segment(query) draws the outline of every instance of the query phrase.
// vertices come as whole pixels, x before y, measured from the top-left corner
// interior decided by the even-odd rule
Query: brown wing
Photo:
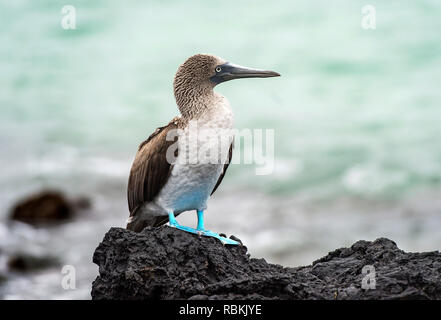
[[[130,216],[134,215],[139,207],[146,202],[152,201],[166,182],[170,174],[172,167],[167,160],[166,155],[167,149],[176,141],[166,141],[167,133],[171,130],[177,128],[177,121],[175,119],[166,126],[158,128],[150,137],[139,146],[138,152],[133,163],[130,173],[127,192]]]
[[[233,149],[234,141],[233,141],[230,146],[229,153],[229,157],[228,161],[224,164],[223,171],[219,177],[217,182],[211,194],[212,195],[216,190],[221,183],[225,174],[232,159],[232,155]]]

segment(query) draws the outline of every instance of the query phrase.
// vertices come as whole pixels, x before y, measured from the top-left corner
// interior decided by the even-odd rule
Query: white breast
[[[205,210],[207,201],[223,170],[224,165],[228,159],[228,152],[233,139],[233,114],[228,102],[223,96],[218,95],[215,106],[196,120],[191,120],[178,139],[179,150],[177,162],[174,166],[171,175],[166,184],[162,189],[155,200],[156,203],[165,210],[177,213],[189,210]]]

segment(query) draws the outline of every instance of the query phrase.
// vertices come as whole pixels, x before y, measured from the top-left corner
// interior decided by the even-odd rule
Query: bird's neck
[[[212,111],[216,106],[216,100],[218,99],[218,95],[213,91],[213,87],[209,85],[205,86],[201,86],[187,87],[175,87],[174,91],[176,102],[181,113],[184,118],[191,119],[196,119],[203,115]]]

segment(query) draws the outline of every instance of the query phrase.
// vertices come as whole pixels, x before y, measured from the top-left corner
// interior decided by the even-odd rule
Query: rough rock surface
[[[164,226],[156,229],[148,228],[138,233],[119,228],[111,228],[94,253],[93,260],[99,267],[99,275],[93,283],[92,292],[92,299],[441,299],[441,256],[440,252],[414,253],[407,253],[399,249],[393,241],[383,238],[372,241],[358,241],[349,248],[341,248],[314,262],[310,266],[290,268],[268,263],[263,259],[250,258],[245,247],[223,246],[217,239],[197,236]],[[374,274],[363,274],[363,268],[368,265],[373,266],[375,270],[375,289],[362,289],[362,281],[374,276]],[[366,281],[364,287],[374,286],[373,282]]]

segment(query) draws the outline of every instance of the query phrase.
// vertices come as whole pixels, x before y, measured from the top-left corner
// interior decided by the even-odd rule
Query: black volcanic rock
[[[94,253],[93,260],[99,267],[99,275],[93,283],[92,292],[92,299],[441,299],[441,256],[440,252],[414,253],[407,253],[399,249],[393,241],[383,238],[370,242],[360,240],[349,248],[337,249],[309,266],[293,268],[288,268],[268,263],[263,259],[250,258],[244,246],[224,246],[214,238],[200,237],[166,226],[158,228],[147,228],[138,233],[119,228],[111,228]],[[362,279],[374,275],[362,273],[365,266],[373,266],[375,270],[375,289],[362,288]],[[373,285],[372,281],[367,283],[368,287]]]

